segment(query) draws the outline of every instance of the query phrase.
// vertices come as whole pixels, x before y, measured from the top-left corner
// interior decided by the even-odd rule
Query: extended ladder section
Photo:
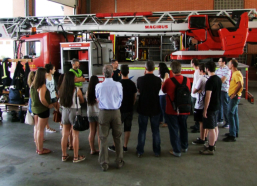
[[[124,32],[122,31],[131,32],[172,32],[188,30],[188,26],[187,22],[190,15],[204,15],[227,16],[236,22],[242,12],[248,12],[249,19],[250,23],[257,16],[256,9],[231,9],[229,10],[211,10],[189,11],[177,11],[155,12],[146,12],[124,13],[108,13],[88,14],[65,16],[51,16],[37,17],[33,16],[13,18],[0,18],[0,31],[4,29],[5,34],[12,38],[17,38],[21,34],[27,33],[31,32],[31,27],[36,27],[36,32],[56,32],[60,31],[71,32],[80,32],[103,31],[113,31]],[[256,28],[255,24],[249,24],[249,28],[253,27]]]

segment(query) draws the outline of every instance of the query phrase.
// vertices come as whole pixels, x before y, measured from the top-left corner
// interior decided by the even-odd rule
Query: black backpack
[[[187,84],[187,78],[185,77],[183,77],[183,81],[182,84],[179,84],[177,80],[176,80],[174,76],[172,79],[171,77],[171,79],[175,85],[175,94],[174,101],[171,101],[170,96],[169,98],[174,109],[178,114],[181,113],[189,113],[191,110],[191,93],[188,88],[186,84]]]

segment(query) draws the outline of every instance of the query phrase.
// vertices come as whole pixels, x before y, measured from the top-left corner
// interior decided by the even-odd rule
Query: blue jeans
[[[220,104],[221,105],[220,109],[218,113],[218,122],[223,122],[223,116],[224,116],[226,124],[229,124],[228,117],[228,108],[227,110],[228,106],[229,100],[230,99],[227,92],[221,91]]]
[[[177,156],[180,156],[181,154],[181,149],[187,150],[188,148],[188,138],[187,125],[187,121],[188,115],[171,115],[167,114],[167,122],[169,130],[170,136],[170,142],[172,146],[174,154]]]
[[[236,132],[237,134],[239,130],[239,126],[238,109],[238,105],[240,101],[240,98],[239,100],[237,95],[235,98],[229,100],[228,109],[228,116],[229,126],[229,130],[230,136],[232,136],[236,137]]]
[[[159,96],[161,111],[160,118],[159,122],[163,122],[163,117],[164,119],[164,123],[167,123],[166,114],[165,112],[166,108],[166,95],[161,95]]]
[[[139,154],[143,154],[144,152],[144,148],[146,136],[147,126],[148,122],[148,118],[150,117],[151,128],[152,132],[153,144],[153,150],[155,154],[156,155],[160,155],[161,148],[160,147],[161,139],[160,141],[159,124],[159,120],[160,114],[154,116],[146,116],[139,114],[138,118],[139,128],[138,138],[137,153]]]

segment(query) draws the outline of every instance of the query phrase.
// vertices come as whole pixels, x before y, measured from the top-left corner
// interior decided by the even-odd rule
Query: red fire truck
[[[180,60],[182,64],[182,73],[186,75],[192,79],[193,70],[188,63],[193,58],[204,59],[224,57],[236,58],[244,52],[244,48],[247,42],[252,43],[257,43],[257,32],[256,9],[241,9],[239,10],[216,10],[194,11],[160,12],[111,13],[64,16],[36,17],[0,18],[0,30],[3,34],[8,35],[15,40],[15,58],[32,58],[31,68],[36,69],[43,66],[48,63],[53,63],[60,73],[66,72],[71,66],[70,62],[72,58],[78,58],[81,62],[81,68],[85,76],[89,77],[92,75],[101,75],[102,66],[109,63],[110,59],[115,58],[120,62],[125,63],[130,65],[130,75],[133,81],[143,74],[144,66],[144,61],[151,60],[158,62],[164,61],[168,63],[172,60]],[[240,69],[246,78],[245,93],[246,99],[248,95],[248,67],[240,63]]]

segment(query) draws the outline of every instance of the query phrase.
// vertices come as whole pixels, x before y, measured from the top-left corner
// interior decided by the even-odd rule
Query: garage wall
[[[115,12],[115,0],[91,0],[91,13],[111,13]],[[122,0],[116,0],[120,2]],[[127,0],[128,2],[132,0]]]
[[[253,8],[257,9],[257,1],[255,0],[245,0],[245,8]]]
[[[157,0],[159,1],[153,0],[117,0],[117,12],[129,12],[150,11],[171,11],[182,10],[180,11],[187,10],[200,10],[213,9],[214,5],[212,0],[205,0],[204,4],[202,1],[198,0]],[[91,0],[91,13],[107,13],[107,12],[111,13],[115,12],[115,0],[107,0],[103,1],[101,0]]]

